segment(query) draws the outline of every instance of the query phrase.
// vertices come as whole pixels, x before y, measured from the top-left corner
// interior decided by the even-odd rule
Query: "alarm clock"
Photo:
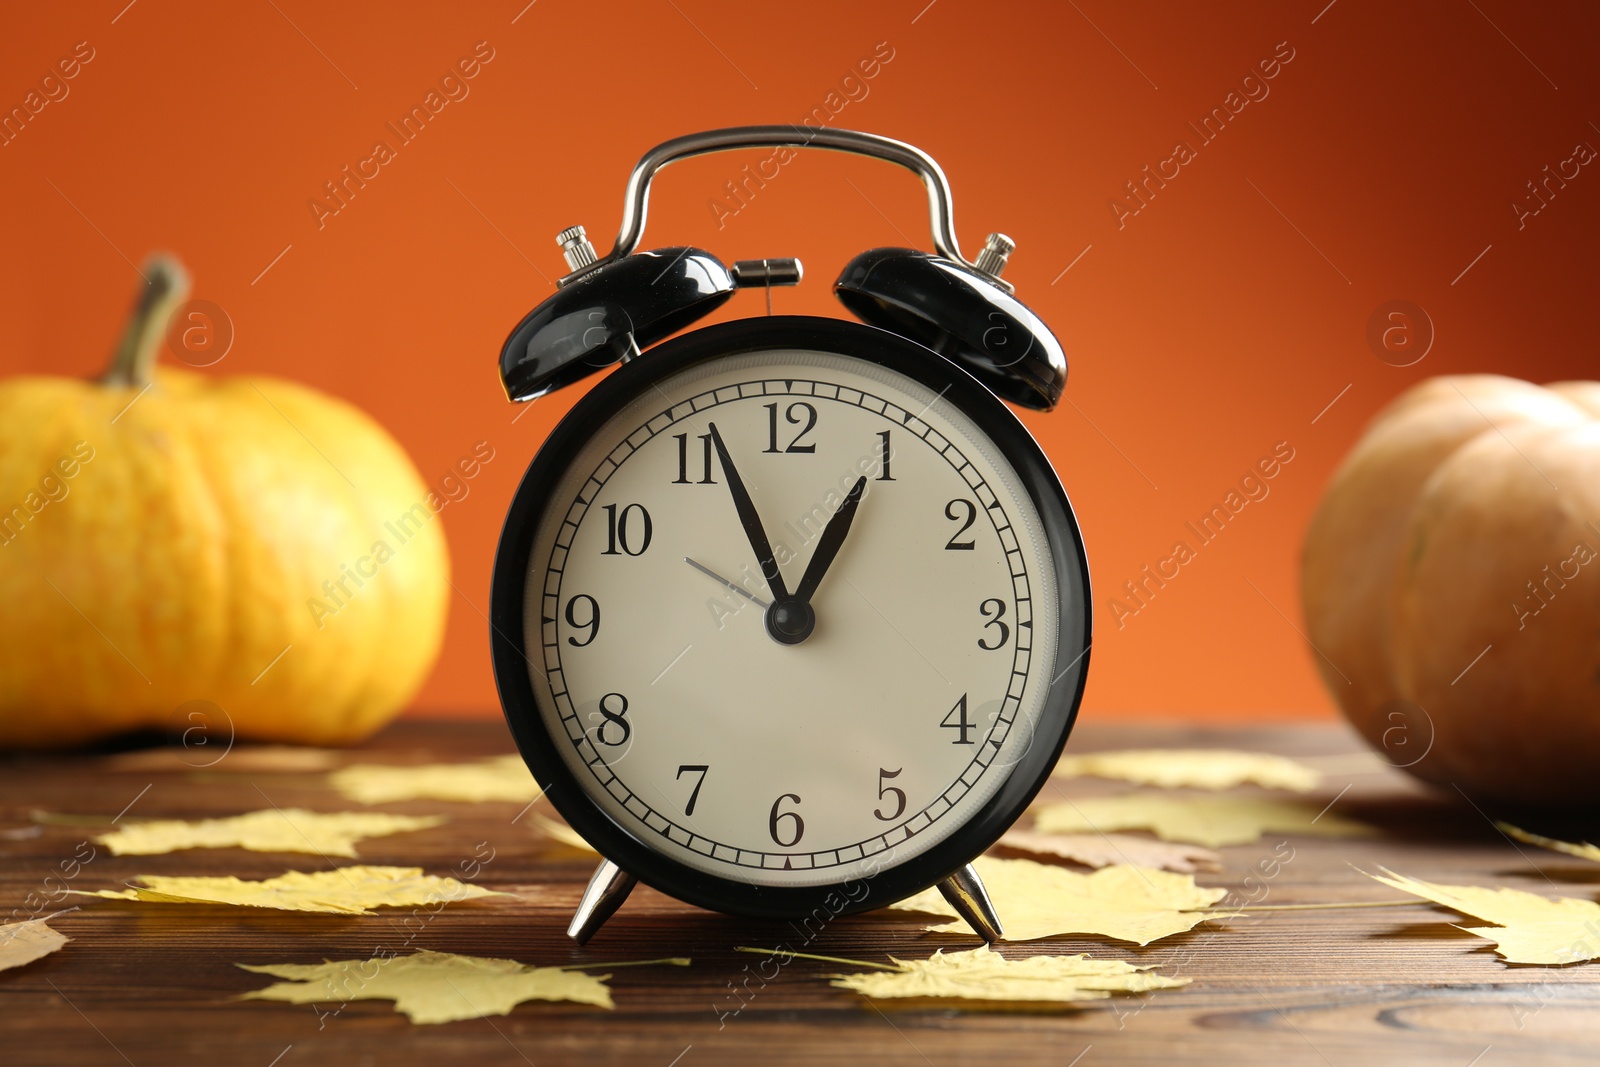
[[[509,399],[524,403],[612,367],[555,427],[532,461],[510,506],[494,564],[490,612],[493,664],[503,710],[524,759],[558,813],[603,856],[567,932],[582,944],[615,912],[638,880],[696,906],[752,917],[820,920],[889,904],[935,884],[978,933],[993,942],[1004,927],[970,862],[1002,836],[1046,781],[1069,734],[1083,691],[1091,641],[1090,582],[1081,535],[1065,491],[1040,447],[1004,402],[1049,411],[1065,386],[1066,362],[1058,339],[1000,277],[1014,244],[998,233],[968,262],[955,239],[950,188],[936,161],[912,145],[862,132],[770,126],[717,130],[668,141],[645,154],[629,177],[619,237],[601,257],[578,226],[558,235],[570,273],[510,334],[499,361]],[[638,251],[653,175],[674,161],[699,154],[756,147],[829,149],[884,159],[916,172],[928,192],[934,252],[879,247],[845,265],[833,290],[858,321],[771,314],[771,287],[800,283],[802,265],[792,257],[725,263],[695,246]],[[766,290],[766,313],[680,333],[745,288]]]

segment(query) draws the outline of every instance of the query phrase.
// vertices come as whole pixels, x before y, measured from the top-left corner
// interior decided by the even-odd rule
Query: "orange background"
[[[1224,719],[1333,715],[1299,635],[1297,560],[1303,529],[1327,476],[1371,414],[1403,388],[1433,373],[1492,370],[1537,380],[1593,376],[1600,176],[1587,167],[1520,229],[1512,203],[1581,141],[1600,147],[1596,9],[1576,4],[1528,10],[1507,0],[1395,4],[1366,0],[1226,4],[984,3],[956,0],[770,5],[702,0],[335,6],[290,0],[230,5],[113,0],[9,10],[0,39],[0,103],[9,110],[80,40],[96,56],[0,155],[6,238],[0,278],[0,371],[91,375],[103,366],[139,279],[132,265],[157,248],[181,255],[201,297],[224,307],[237,329],[233,351],[207,374],[270,373],[299,379],[360,404],[399,436],[431,483],[485,439],[498,455],[443,514],[458,588],[442,659],[415,704],[420,713],[496,714],[484,619],[490,564],[504,510],[526,462],[584,386],[539,401],[517,422],[497,383],[496,353],[507,332],[564,271],[552,235],[578,221],[607,249],[629,167],[646,148],[673,135],[724,125],[799,121],[884,40],[894,55],[832,124],[889,134],[931,151],[952,179],[958,231],[970,257],[990,229],[1019,241],[1007,278],[1063,339],[1071,362],[1068,399],[1055,414],[1023,416],[1055,461],[1085,528],[1096,585],[1097,634],[1087,713]],[[690,160],[658,180],[644,246],[698,243],[725,259],[795,254],[809,267],[804,286],[775,293],[777,311],[843,316],[828,284],[849,256],[869,246],[928,242],[921,188],[910,176],[884,165],[815,152],[799,158],[720,230],[707,202],[757,154]],[[1296,459],[1144,609],[1117,628],[1111,599],[1280,440]],[[481,40],[495,56],[425,130],[321,228],[307,202],[378,139]],[[1425,360],[1398,370],[1368,350],[1367,317],[1396,297],[1422,304],[1438,334]],[[1190,130],[1282,41],[1295,55],[1211,144]],[[1198,155],[1121,228],[1108,201],[1184,139]],[[760,314],[760,295],[743,294],[718,317]]]

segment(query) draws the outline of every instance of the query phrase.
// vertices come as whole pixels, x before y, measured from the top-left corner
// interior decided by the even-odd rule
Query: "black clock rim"
[[[1092,614],[1087,560],[1075,514],[1051,463],[1019,419],[971,374],[928,349],[889,331],[842,320],[804,316],[770,316],[711,325],[666,341],[604,377],[560,421],[533,458],[513,498],[497,550],[491,586],[490,639],[497,688],[509,728],[524,759],[556,811],[606,858],[651,887],[697,907],[741,916],[772,919],[825,918],[882,907],[934,885],[983,853],[1016,821],[1048,779],[1072,729],[1083,694],[1092,639]],[[594,428],[664,378],[707,360],[782,348],[819,350],[854,357],[898,372],[939,393],[976,423],[1011,463],[1043,522],[1057,576],[1058,647],[1035,741],[994,795],[963,825],[920,855],[880,872],[812,886],[755,885],[696,870],[660,852],[618,824],[588,797],[543,725],[530,676],[524,630],[526,575],[536,530],[550,493]]]

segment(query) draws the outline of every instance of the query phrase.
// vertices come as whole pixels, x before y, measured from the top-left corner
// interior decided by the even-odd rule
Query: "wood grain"
[[[1593,1064],[1600,1039],[1600,964],[1557,968],[1509,967],[1434,907],[1254,913],[1134,950],[1087,937],[1005,947],[1007,956],[1081,951],[1135,961],[1195,979],[1189,988],[1051,1013],[957,1012],[866,1001],[826,984],[832,965],[795,959],[764,982],[756,957],[733,952],[735,945],[788,946],[860,959],[925,955],[934,947],[973,942],[924,937],[913,924],[884,912],[835,920],[808,941],[795,927],[704,913],[643,888],[586,948],[573,947],[562,931],[595,860],[542,836],[515,804],[392,803],[377,810],[450,816],[447,826],[361,843],[361,862],[421,866],[436,874],[460,873],[459,863],[493,849],[478,883],[517,894],[411,919],[406,912],[359,918],[69,898],[51,902],[61,889],[115,888],[139,873],[231,874],[257,878],[330,865],[317,857],[222,850],[117,858],[102,848],[68,883],[45,880],[131,802],[123,818],[198,817],[293,805],[328,811],[356,809],[315,773],[266,773],[252,768],[242,746],[207,769],[189,767],[182,753],[7,759],[0,763],[0,917],[80,905],[52,924],[74,940],[56,955],[0,975],[0,1059],[9,1064],[405,1065],[410,1064],[823,1064],[1104,1063],[1332,1065],[1379,1064]],[[1385,865],[1428,880],[1494,885],[1593,899],[1600,894],[1600,865],[1511,845],[1467,797],[1423,791],[1338,727],[1233,729],[1087,726],[1074,735],[1074,751],[1131,746],[1225,745],[1309,757],[1328,774],[1313,802],[1380,827],[1383,836],[1355,841],[1273,837],[1223,850],[1225,870],[1198,878],[1267,904],[1392,899],[1396,894],[1357,871]],[[562,965],[691,955],[693,967],[619,969],[611,981],[618,1010],[526,1003],[506,1017],[415,1027],[384,1002],[295,1006],[235,999],[265,982],[234,963],[312,962],[423,948]],[[443,762],[511,750],[510,738],[498,724],[408,722],[333,762]],[[1115,782],[1053,782],[1041,800],[1122,790]],[[1540,822],[1534,828],[1569,838],[1599,837],[1594,824]],[[1268,879],[1258,865],[1288,847],[1294,857]]]

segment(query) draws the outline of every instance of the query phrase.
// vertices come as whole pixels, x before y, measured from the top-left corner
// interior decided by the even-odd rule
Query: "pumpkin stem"
[[[150,383],[168,322],[174,310],[187,299],[191,287],[188,274],[176,257],[157,253],[147,260],[142,271],[146,284],[140,293],[112,361],[100,381],[105,385],[142,387]]]

